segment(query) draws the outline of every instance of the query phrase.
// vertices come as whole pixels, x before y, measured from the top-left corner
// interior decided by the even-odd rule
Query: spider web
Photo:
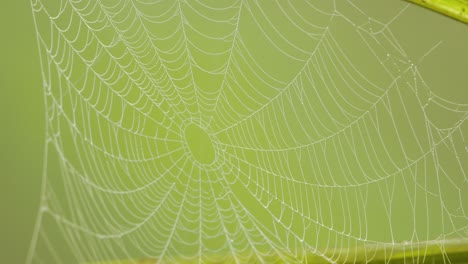
[[[47,134],[41,207],[28,261],[32,263],[63,263],[145,258],[171,263],[186,259],[198,262],[220,259],[241,263],[248,260],[304,262],[304,252],[309,252],[330,263],[352,257],[348,251],[329,254],[332,250],[370,245],[393,246],[405,241],[412,243],[467,237],[467,145],[466,141],[468,108],[466,102],[456,102],[434,93],[388,26],[408,7],[402,6],[390,20],[379,21],[361,9],[359,1],[220,1],[124,0],[50,1],[32,0],[32,6],[40,52],[46,108]]]

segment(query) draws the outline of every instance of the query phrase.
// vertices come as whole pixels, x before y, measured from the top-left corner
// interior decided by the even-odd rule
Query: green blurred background
[[[2,2],[0,9],[0,68],[0,114],[1,118],[0,147],[1,206],[0,235],[1,243],[0,258],[2,263],[24,263],[31,237],[39,203],[43,151],[45,135],[43,92],[41,86],[40,66],[30,2],[25,0]]]
[[[1,157],[1,194],[2,214],[0,219],[1,254],[0,259],[5,263],[23,263],[25,258],[31,237],[39,204],[44,144],[44,109],[42,85],[34,25],[29,1],[6,1],[2,3],[0,19],[1,34],[0,45],[1,55],[0,59],[1,119],[0,139]],[[408,55],[416,61],[438,43],[442,41],[435,51],[426,57],[420,68],[426,82],[431,85],[431,89],[446,98],[461,103],[468,103],[467,91],[468,45],[468,29],[466,25],[411,5],[407,10],[397,17],[390,27]],[[392,0],[368,1],[365,12],[383,21],[390,21],[407,4],[402,1]]]

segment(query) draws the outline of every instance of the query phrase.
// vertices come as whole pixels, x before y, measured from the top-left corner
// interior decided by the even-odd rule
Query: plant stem
[[[414,3],[418,5],[429,9],[447,16],[454,19],[462,22],[468,24],[468,0],[406,0],[406,1]]]
[[[390,264],[417,263],[440,263],[463,264],[468,264],[468,239],[458,239],[456,240],[443,240],[427,241],[415,243],[405,242],[395,244],[375,245],[369,245],[362,247],[328,250],[325,255],[337,263],[349,264],[353,263]],[[138,260],[123,260],[95,262],[88,264],[142,264],[157,263],[157,259],[144,259]],[[218,257],[211,257],[208,259],[203,259],[204,263],[212,264],[235,263],[235,257],[231,255],[225,255]],[[312,264],[325,264],[330,262],[321,257],[313,253],[306,253],[302,262]],[[277,256],[272,256],[267,259],[267,263],[287,263]],[[199,258],[187,259],[181,259],[177,263],[191,264],[198,263]],[[241,258],[243,263],[258,263],[257,259],[249,259],[243,256]]]

